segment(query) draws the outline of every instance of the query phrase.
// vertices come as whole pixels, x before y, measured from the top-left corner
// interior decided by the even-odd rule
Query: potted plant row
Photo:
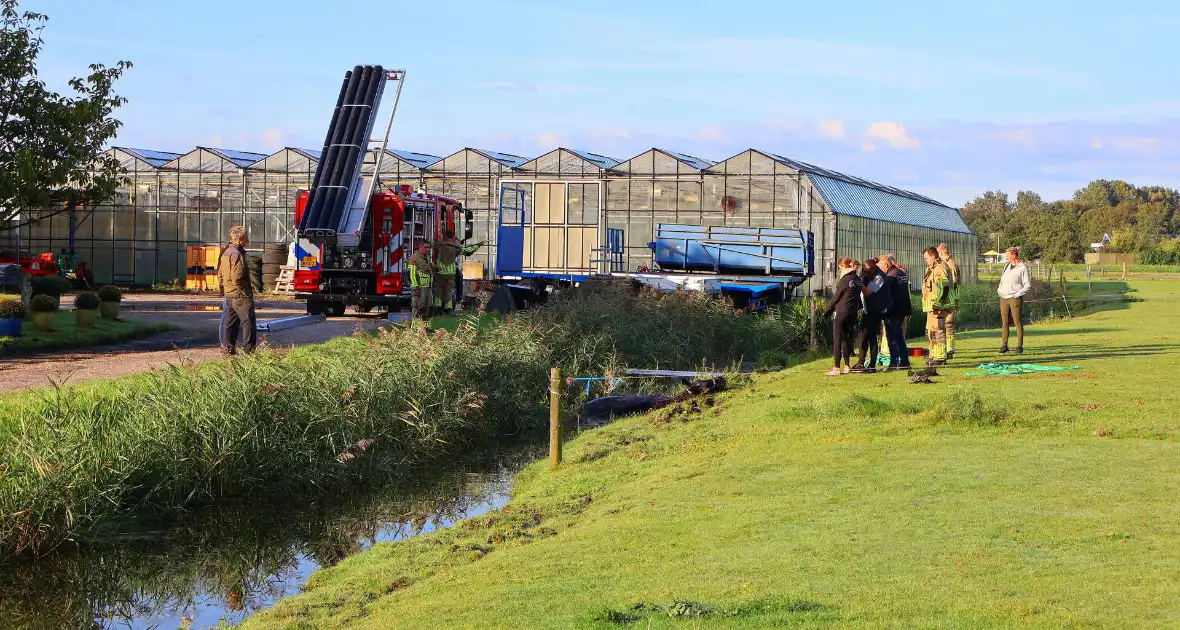
[[[122,297],[122,292],[118,287],[111,285],[106,285],[98,288],[97,295],[100,301],[99,309],[103,319],[109,319],[114,320],[118,318],[120,310],[120,304]]]
[[[30,302],[31,309],[33,312],[33,323],[37,331],[48,332],[53,330],[55,314],[59,308],[59,300],[50,295],[43,295],[34,295]]]
[[[91,329],[95,327],[96,320],[98,316],[101,302],[97,293],[89,291],[85,291],[76,295],[74,300],[76,324],[80,328]]]
[[[20,299],[0,299],[0,336],[15,337],[20,336],[23,322],[26,312],[24,305]]]

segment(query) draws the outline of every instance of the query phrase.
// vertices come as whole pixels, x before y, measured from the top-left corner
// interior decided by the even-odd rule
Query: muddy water
[[[507,501],[510,479],[524,464],[538,457],[535,450],[514,450],[446,471],[439,471],[411,480],[389,480],[334,500],[292,510],[231,506],[207,511],[182,523],[152,529],[128,527],[100,534],[83,546],[58,552],[38,560],[12,563],[0,568],[0,628],[123,628],[142,629],[207,628],[224,621],[233,625],[282,598],[294,594],[315,570],[334,564],[379,542],[401,540],[451,526],[454,522],[498,508]]]

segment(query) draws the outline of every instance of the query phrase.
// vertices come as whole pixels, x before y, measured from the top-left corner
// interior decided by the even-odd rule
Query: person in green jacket
[[[953,359],[956,348],[956,336],[961,278],[959,265],[950,252],[946,242],[938,246],[940,261],[946,266],[951,283],[952,297],[952,306],[946,318],[947,360]]]
[[[434,273],[434,264],[431,260],[430,253],[431,248],[429,243],[425,241],[419,241],[416,246],[416,252],[407,262],[408,273],[411,289],[411,311],[415,318],[429,319],[431,310]]]
[[[926,329],[930,344],[930,358],[927,365],[945,365],[947,358],[946,329],[946,316],[953,308],[953,288],[949,273],[945,264],[941,262],[938,252],[934,247],[926,249],[923,254],[927,266],[922,289],[922,301],[923,309],[926,314]]]
[[[443,239],[435,244],[435,251],[437,262],[434,279],[433,296],[433,307],[448,315],[453,311],[456,282],[458,274],[458,267],[457,263],[459,256],[469,256],[479,249],[483,243],[467,246],[462,245],[456,238],[453,230],[445,230]]]

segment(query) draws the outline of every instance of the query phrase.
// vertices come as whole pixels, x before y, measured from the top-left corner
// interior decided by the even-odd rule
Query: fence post
[[[561,429],[560,425],[561,383],[560,368],[552,368],[550,372],[549,388],[550,416],[550,470],[554,469],[560,465],[562,458]]]
[[[1092,293],[1091,265],[1087,264],[1086,269],[1087,289],[1088,293]]]
[[[809,297],[809,315],[810,337],[810,349],[813,353],[817,350],[816,319],[815,313],[816,309],[816,304],[814,295]]]
[[[1127,278],[1127,263],[1124,261],[1122,264],[1122,280],[1126,280]]]

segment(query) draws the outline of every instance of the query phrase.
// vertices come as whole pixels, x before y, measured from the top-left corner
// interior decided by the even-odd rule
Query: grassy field
[[[141,338],[174,328],[170,324],[159,322],[149,322],[133,319],[122,318],[115,320],[98,318],[93,329],[79,328],[76,324],[74,311],[60,311],[55,314],[54,332],[42,332],[35,329],[31,321],[23,322],[21,337],[8,337],[0,336],[0,354],[40,352],[67,349],[71,349],[125,341]]]
[[[696,409],[630,418],[580,436],[566,446],[566,463],[553,473],[536,463],[519,476],[511,503],[500,512],[467,521],[450,530],[400,543],[380,545],[313,576],[303,593],[247,621],[244,628],[513,628],[1014,627],[1174,627],[1180,624],[1180,484],[1180,392],[1173,378],[1180,366],[1180,281],[1132,281],[1138,302],[1095,302],[1082,317],[1030,327],[1022,361],[1081,369],[1008,377],[964,377],[970,366],[997,360],[995,331],[962,334],[958,363],[930,385],[910,385],[901,373],[824,378],[820,362],[770,374]]]

